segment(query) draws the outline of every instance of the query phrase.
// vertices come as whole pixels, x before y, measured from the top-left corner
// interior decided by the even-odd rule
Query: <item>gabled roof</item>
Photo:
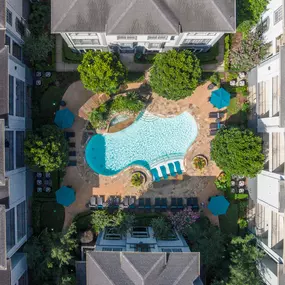
[[[6,25],[6,0],[0,0],[0,29],[5,29]]]
[[[181,31],[186,32],[197,32],[201,31],[210,32],[234,32],[236,27],[236,0],[79,0],[52,0],[51,5],[51,28],[53,33],[68,32],[105,32],[109,34],[177,34]]]
[[[142,253],[134,252],[95,252],[87,252],[87,260],[86,275],[87,285],[164,285],[188,285],[193,283],[200,276],[200,257],[199,253],[192,253],[188,252],[178,253],[168,253],[170,254],[159,252]]]

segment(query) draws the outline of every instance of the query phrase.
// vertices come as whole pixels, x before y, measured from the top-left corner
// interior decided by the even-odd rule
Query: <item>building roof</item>
[[[9,260],[11,259],[7,260],[7,269],[3,270],[0,269],[0,285],[4,285],[11,284],[11,260]]]
[[[6,0],[0,0],[0,29],[5,29],[6,25]]]
[[[0,205],[0,273],[1,271],[1,270],[5,270],[7,269],[6,250],[6,214],[5,207],[4,205]]]
[[[52,0],[51,5],[51,28],[53,33],[68,32],[105,32],[108,34],[168,34],[173,35],[182,32],[234,32],[236,27],[236,0],[79,0]]]
[[[5,47],[0,48],[0,96],[0,116],[8,114],[8,65],[8,46],[3,46]],[[2,31],[0,31],[0,38],[2,35]],[[1,43],[1,38],[0,40],[0,45]]]
[[[173,253],[151,252],[147,253],[129,252],[94,252],[88,252],[86,256],[86,275],[87,285],[143,285],[188,285],[193,283],[200,275],[200,253]]]

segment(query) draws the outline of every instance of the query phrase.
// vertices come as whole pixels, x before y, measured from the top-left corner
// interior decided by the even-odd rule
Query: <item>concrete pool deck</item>
[[[209,81],[196,89],[192,96],[182,100],[176,101],[167,100],[153,93],[152,101],[147,110],[159,116],[169,116],[177,115],[185,111],[189,112],[194,116],[199,128],[198,136],[186,154],[184,162],[186,172],[183,180],[171,180],[163,181],[141,188],[136,188],[130,185],[130,180],[132,169],[128,169],[113,177],[100,176],[93,175],[92,177],[98,178],[98,183],[92,183],[91,177],[88,182],[79,174],[81,165],[67,168],[67,173],[63,181],[63,185],[72,185],[76,192],[76,201],[70,206],[66,208],[66,214],[64,227],[70,225],[75,215],[89,209],[85,206],[89,201],[91,195],[104,195],[106,198],[111,195],[125,196],[130,195],[138,197],[148,197],[153,199],[154,204],[154,197],[167,197],[170,202],[171,197],[192,197],[197,196],[200,204],[202,202],[206,203],[209,197],[219,194],[213,182],[221,171],[210,158],[210,143],[213,138],[209,135],[210,123],[214,123],[215,119],[209,119],[209,113],[219,111],[210,104],[209,100],[211,93],[207,88]],[[81,147],[82,137],[85,121],[77,116],[79,108],[93,95],[90,91],[85,90],[80,81],[72,84],[67,90],[63,98],[67,102],[67,106],[76,116],[75,122],[71,130],[75,132],[75,139],[77,148]],[[193,169],[191,162],[193,157],[199,154],[206,156],[208,160],[208,165],[202,172]],[[213,216],[206,208],[202,210],[214,224],[218,224],[218,218]],[[132,85],[132,89],[139,88],[139,82],[136,86]]]

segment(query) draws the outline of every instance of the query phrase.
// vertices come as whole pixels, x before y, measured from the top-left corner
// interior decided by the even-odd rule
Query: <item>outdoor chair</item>
[[[75,146],[75,142],[70,142],[68,143],[70,148],[75,148],[76,144]]]
[[[129,207],[129,198],[127,195],[125,198],[124,196],[123,203],[124,207]]]
[[[161,204],[161,199],[159,198],[155,198],[155,203],[154,208],[156,209],[160,209],[161,207],[160,202]]]
[[[74,137],[75,137],[75,132],[65,132],[64,134],[66,139],[68,139]]]
[[[160,201],[161,210],[164,211],[166,211],[167,207],[167,198],[161,198]]]
[[[175,198],[171,198],[171,209],[177,209],[177,199]]]
[[[97,205],[96,201],[96,197],[95,196],[91,196],[89,202],[89,208],[95,208]]]
[[[218,130],[210,130],[210,136],[212,136],[216,135],[217,131]]]
[[[104,207],[104,196],[98,196],[97,199],[97,209],[103,209]]]
[[[187,198],[187,207],[191,207],[194,212],[198,212],[199,210],[199,206],[198,199],[197,197],[193,197],[191,198]]]
[[[139,209],[143,209],[145,205],[144,203],[144,199],[143,198],[139,198],[138,203],[138,207]]]
[[[76,151],[69,151],[69,156],[71,157],[76,156]]]
[[[216,112],[210,112],[209,114],[209,118],[217,118],[217,114],[219,113]]]
[[[129,198],[129,209],[135,209],[136,205],[135,204],[136,200],[134,196],[133,196]]]
[[[151,211],[151,199],[149,198],[145,198],[145,204],[144,209],[147,211]]]

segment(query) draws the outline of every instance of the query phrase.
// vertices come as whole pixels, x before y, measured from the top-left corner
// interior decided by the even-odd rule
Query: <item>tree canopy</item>
[[[237,30],[246,34],[250,31],[252,27],[256,25],[260,20],[262,14],[266,9],[267,6],[269,2],[269,0],[237,0],[237,26],[238,26]]]
[[[119,59],[117,55],[113,53],[109,52],[93,51],[89,51],[84,54],[82,62],[78,67],[78,72],[79,70],[81,80],[85,88],[92,91],[96,93],[100,93],[113,94],[118,92],[121,85],[124,84],[126,77],[126,69]]]
[[[198,58],[190,51],[186,50],[182,51],[171,50],[167,52],[156,54],[155,60],[150,72],[150,84],[153,90],[159,95],[168,99],[177,100],[185,98],[191,95],[198,85],[202,72],[200,66],[200,62]]]
[[[254,177],[263,169],[264,161],[264,156],[262,153],[262,139],[254,134],[253,132],[247,129],[244,130],[234,127],[230,128],[224,128],[219,130],[216,135],[212,142],[211,152],[211,156],[217,165],[219,167],[227,173],[228,173],[250,177]]]
[[[33,168],[39,169],[44,171],[49,172],[62,169],[67,166],[68,158],[68,145],[63,132],[54,125],[44,125],[33,133],[28,133],[24,143],[24,148],[25,158],[26,164]]]

